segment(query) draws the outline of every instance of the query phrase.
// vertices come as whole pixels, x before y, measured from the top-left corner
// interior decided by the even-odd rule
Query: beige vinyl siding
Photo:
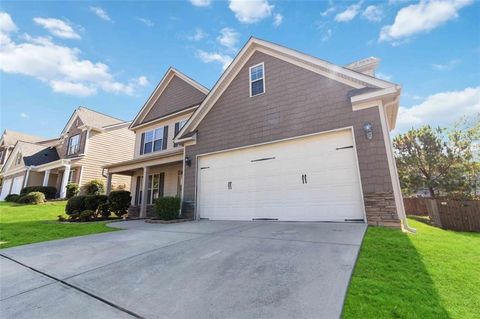
[[[46,173],[42,172],[38,172],[30,171],[28,180],[27,185],[28,186],[42,186],[43,184],[44,174]]]
[[[144,156],[150,156],[153,154],[161,154],[162,152],[169,151],[176,149],[181,149],[181,146],[174,147],[173,138],[175,135],[175,123],[179,122],[182,120],[188,120],[193,112],[188,113],[184,114],[178,116],[167,120],[155,122],[154,124],[146,126],[141,128],[136,131],[135,140],[135,149],[134,158],[140,158]],[[167,148],[164,150],[146,154],[140,155],[141,141],[141,137],[142,133],[166,126],[168,124],[168,135]]]
[[[87,147],[84,158],[74,162],[73,166],[81,166],[81,174],[80,185],[83,186],[88,182],[94,179],[100,179],[106,182],[106,178],[102,174],[103,170],[103,166],[114,163],[129,160],[133,158],[134,143],[135,139],[134,133],[125,126],[121,128],[109,130],[105,132],[101,132],[91,131],[87,144]],[[116,187],[123,184],[129,189],[131,177],[114,174],[112,181],[112,186]]]

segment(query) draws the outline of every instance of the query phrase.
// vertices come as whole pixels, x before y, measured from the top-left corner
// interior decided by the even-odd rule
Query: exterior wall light
[[[189,157],[185,157],[185,163],[189,168],[191,165],[191,161]]]
[[[367,123],[364,123],[363,128],[365,135],[368,140],[371,140],[373,137],[373,124],[369,122],[365,122]]]

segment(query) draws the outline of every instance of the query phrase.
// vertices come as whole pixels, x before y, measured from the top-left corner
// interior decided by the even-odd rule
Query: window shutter
[[[164,126],[163,135],[163,141],[162,150],[166,149],[167,148],[168,132],[168,126]]]
[[[164,188],[165,172],[164,174],[163,172],[159,174],[159,198],[165,197],[164,196]]]
[[[175,124],[174,136],[175,138],[178,133],[180,129],[180,123],[178,122],[176,123]],[[179,145],[176,143],[174,143],[174,147],[176,147]]]
[[[140,150],[140,155],[142,155],[144,151],[144,143],[145,133],[142,133],[141,135]]]
[[[68,153],[70,142],[71,137],[69,137],[66,141],[66,145],[65,156],[66,156],[70,155]]]

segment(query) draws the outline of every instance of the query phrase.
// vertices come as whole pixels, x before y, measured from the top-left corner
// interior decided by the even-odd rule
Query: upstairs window
[[[153,130],[142,133],[142,137],[140,154],[145,154],[158,151],[163,150],[167,148],[168,126],[163,127],[159,128]]]
[[[250,95],[251,97],[262,94],[265,92],[264,78],[264,63],[261,63],[254,66],[250,67],[249,71],[250,79]]]
[[[185,119],[180,121],[176,123],[175,122],[175,127],[174,136],[174,138],[183,127],[186,124],[187,120],[188,119]],[[174,147],[176,147],[179,145],[176,143],[174,143]]]
[[[71,136],[69,139],[68,146],[67,155],[70,155],[78,153],[80,149],[80,134],[76,134],[78,135]]]

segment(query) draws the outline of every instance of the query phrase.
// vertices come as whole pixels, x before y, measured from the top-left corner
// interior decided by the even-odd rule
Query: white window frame
[[[264,94],[266,91],[265,69],[264,63],[265,62],[261,62],[261,63],[249,67],[249,85],[250,97],[255,97]],[[259,80],[263,81],[263,91],[264,92],[253,95],[252,94],[252,83],[254,82],[261,81]],[[251,73],[253,68],[259,67],[260,65],[262,68],[262,72],[263,76],[260,78],[253,81],[252,80]]]
[[[67,149],[67,155],[71,155],[76,154],[80,151],[81,138],[81,134],[80,133],[69,137]],[[78,138],[78,143],[74,145],[73,144],[73,149],[72,146],[72,142],[74,138]]]
[[[143,155],[161,151],[164,150],[163,147],[163,145],[164,141],[163,141],[165,125],[154,129],[143,132],[144,136],[142,148],[143,148]],[[152,151],[147,153],[145,147],[147,143],[151,143],[146,141],[146,137],[148,133],[152,132],[152,142],[151,140],[152,145]],[[155,141],[159,141],[157,140],[162,140],[162,146],[160,150],[156,150],[154,149]],[[156,138],[156,134],[154,133],[158,130],[161,130],[161,136],[160,138]]]
[[[72,183],[74,176],[76,176],[76,169],[74,168],[70,170],[68,178],[68,183]]]

